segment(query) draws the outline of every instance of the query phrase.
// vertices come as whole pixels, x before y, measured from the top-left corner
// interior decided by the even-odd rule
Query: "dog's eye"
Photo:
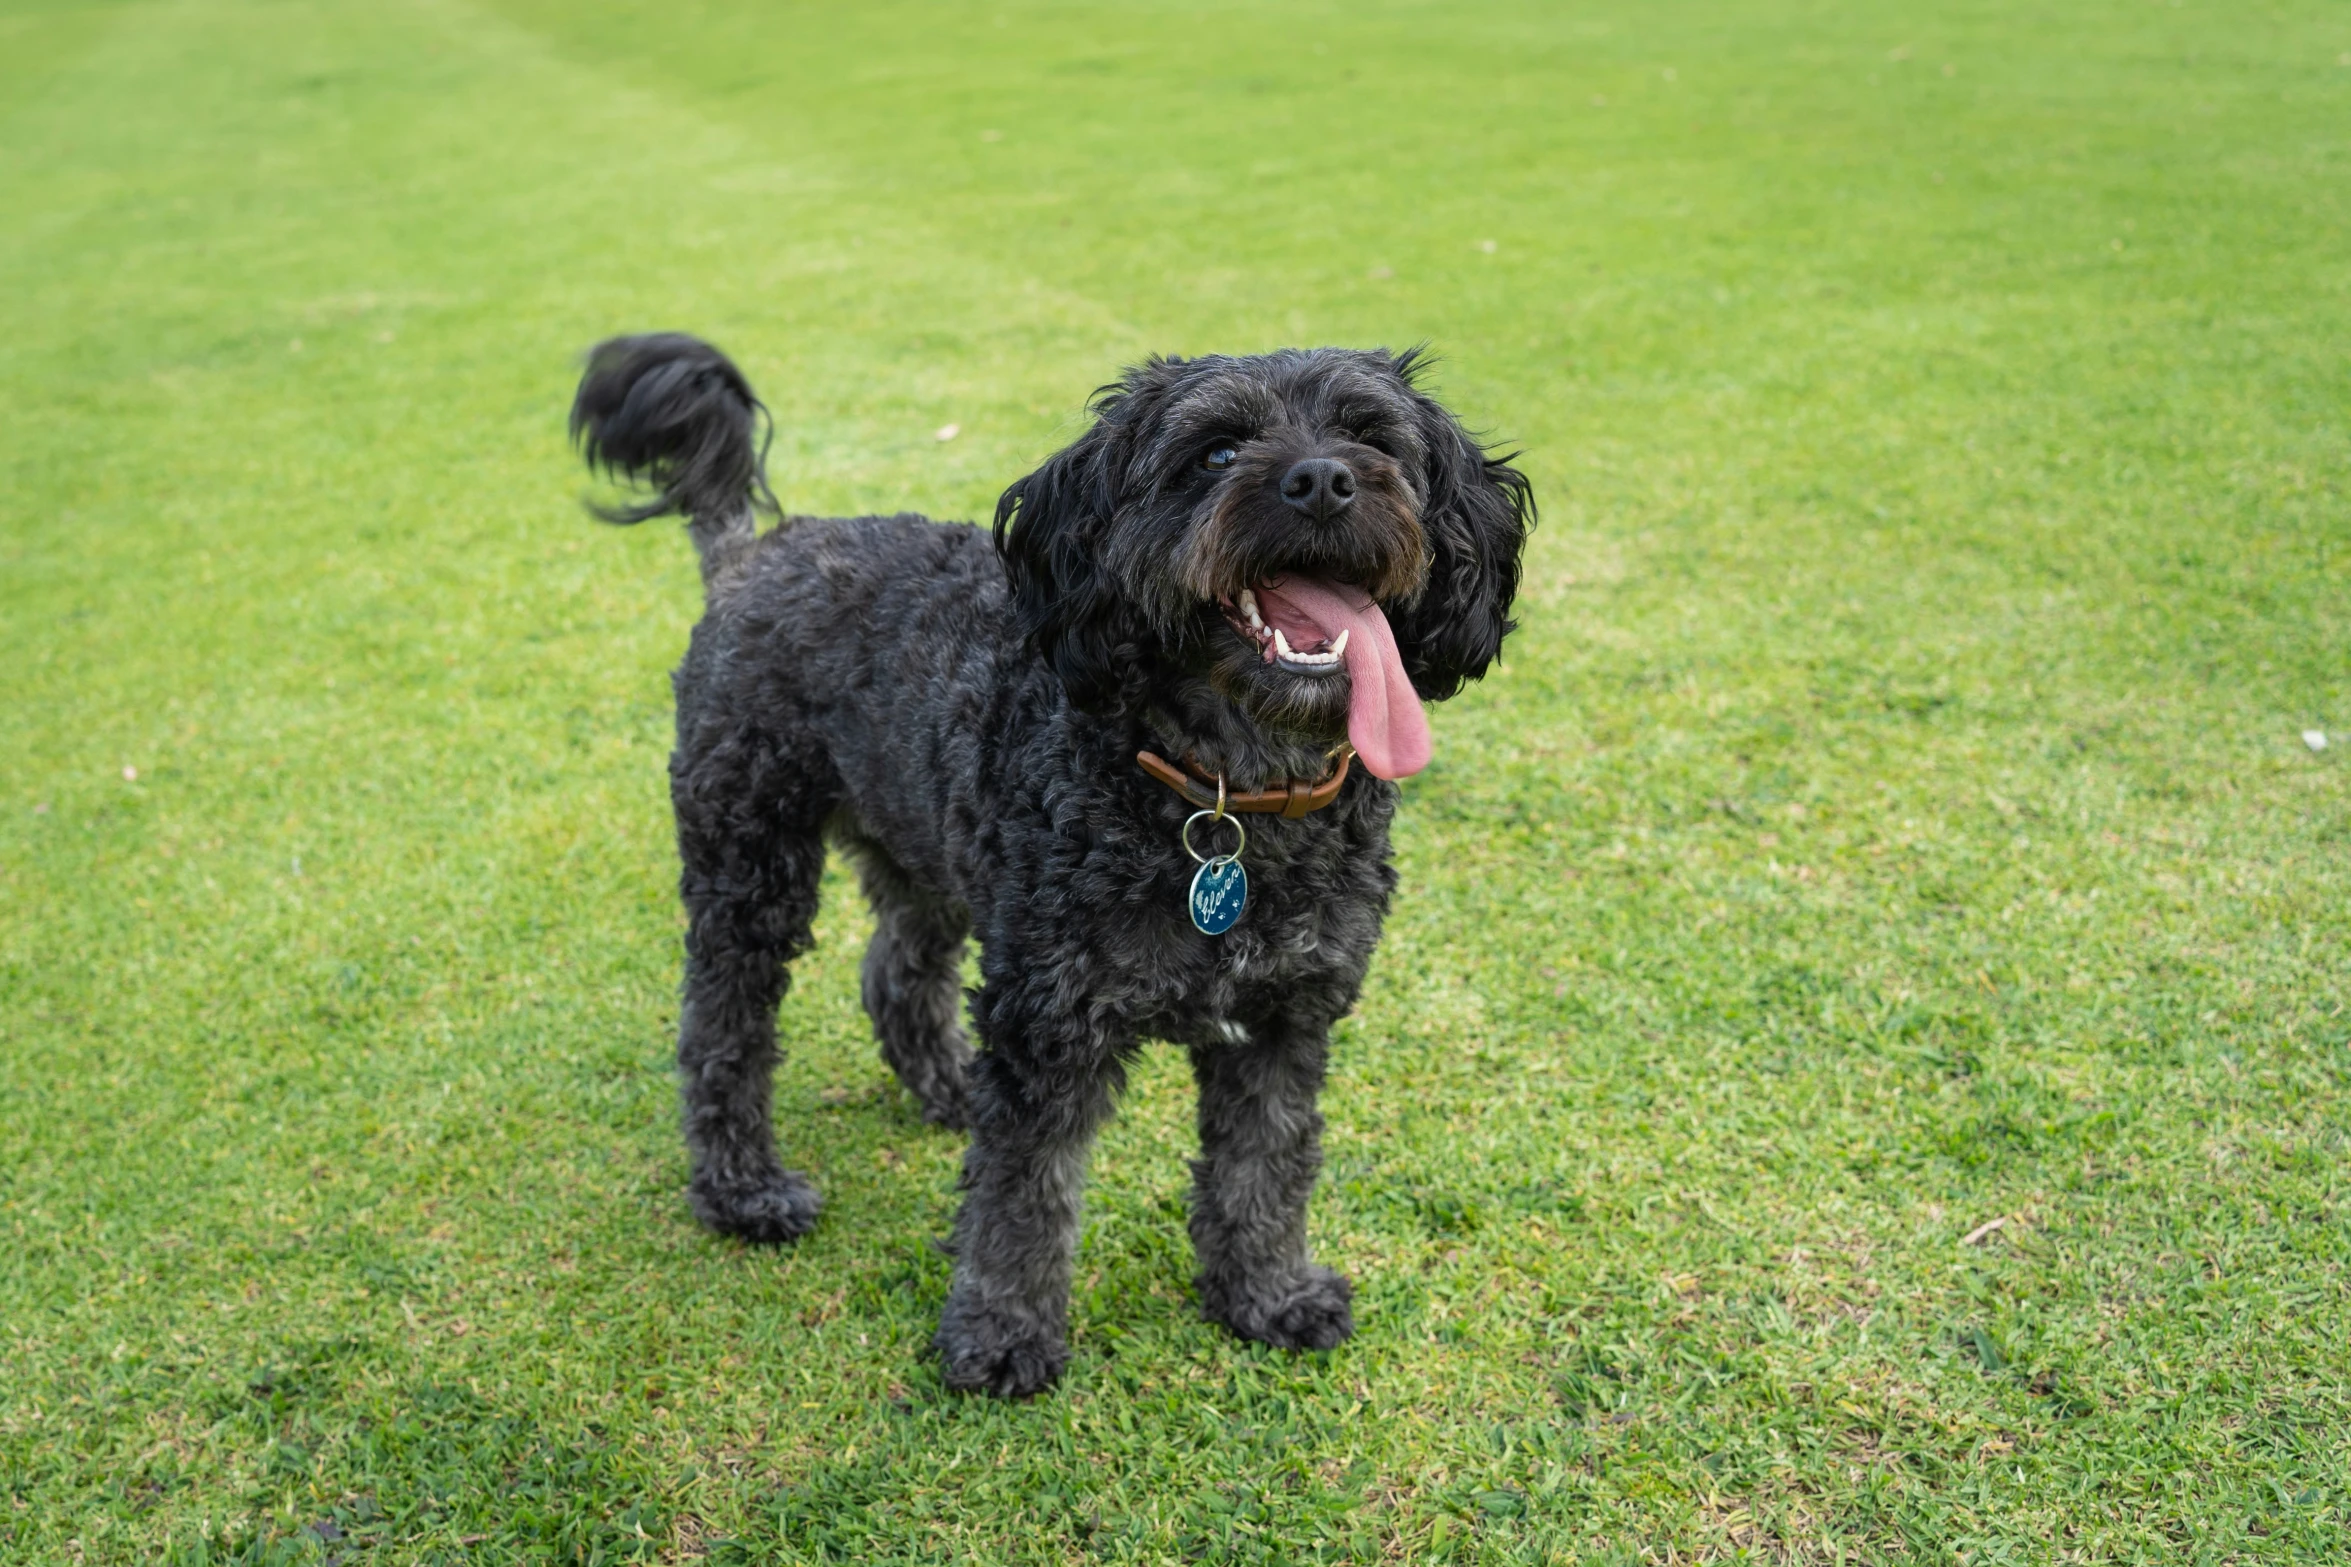
[[[1207,451],[1201,460],[1202,467],[1208,470],[1220,472],[1230,468],[1237,460],[1237,451],[1232,445],[1220,443]]]

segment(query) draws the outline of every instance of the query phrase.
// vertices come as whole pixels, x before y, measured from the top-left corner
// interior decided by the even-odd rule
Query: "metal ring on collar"
[[[1190,856],[1202,864],[1210,863],[1210,857],[1203,855],[1191,845],[1190,837],[1194,824],[1204,818],[1214,820],[1221,819],[1215,810],[1200,810],[1186,819],[1180,835],[1182,845]],[[1232,853],[1214,857],[1219,861],[1227,862],[1239,859],[1246,846],[1246,830],[1237,816],[1223,816],[1222,820],[1230,822],[1239,838]]]

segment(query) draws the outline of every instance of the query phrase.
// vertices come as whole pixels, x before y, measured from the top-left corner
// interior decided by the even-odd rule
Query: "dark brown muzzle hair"
[[[1254,441],[1241,451],[1183,550],[1176,569],[1185,586],[1201,599],[1228,603],[1243,590],[1290,572],[1354,583],[1381,601],[1416,600],[1431,564],[1419,518],[1419,498],[1395,458],[1359,442],[1305,438]]]

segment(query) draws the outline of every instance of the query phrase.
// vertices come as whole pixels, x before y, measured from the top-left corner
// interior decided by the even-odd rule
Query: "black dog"
[[[761,406],[732,362],[695,338],[618,338],[594,349],[571,418],[591,464],[659,492],[611,521],[683,513],[700,554],[708,606],[675,679],[679,726],[671,773],[689,925],[679,1051],[693,1209],[711,1228],[757,1241],[793,1240],[816,1220],[818,1193],[779,1161],[770,1121],[775,1018],[791,959],[808,947],[828,835],[855,861],[877,918],[862,987],[883,1055],[934,1122],[970,1127],[952,1287],[936,1338],[949,1386],[1020,1397],[1049,1385],[1066,1362],[1067,1299],[1088,1150],[1145,1036],[1187,1046],[1200,1092],[1191,1218],[1203,1312],[1241,1336],[1288,1348],[1328,1348],[1352,1332],[1348,1280],[1308,1260],[1304,1212],[1317,1170],[1328,1030],[1355,1002],[1395,880],[1387,833],[1401,777],[1426,765],[1429,736],[1419,703],[1447,698],[1498,656],[1534,510],[1527,481],[1415,387],[1416,355],[1328,350],[1148,362],[1096,396],[1089,432],[1004,493],[990,535],[917,517],[790,518],[759,536],[754,514],[779,511],[762,477]],[[978,1053],[959,1024],[960,956],[976,932],[985,982],[969,997]],[[1232,925],[1232,864],[1245,825],[1246,907]]]

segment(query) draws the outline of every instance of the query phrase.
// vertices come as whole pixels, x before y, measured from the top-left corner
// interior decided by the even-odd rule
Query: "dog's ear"
[[[1125,465],[1126,437],[1115,387],[1096,403],[1097,422],[1083,437],[1010,486],[998,500],[993,533],[1009,579],[1016,623],[1029,644],[1052,666],[1074,703],[1086,712],[1115,713],[1139,698],[1148,628],[1105,563]]]
[[[1512,464],[1514,456],[1493,456],[1441,405],[1416,389],[1413,393],[1425,455],[1421,525],[1431,564],[1426,586],[1416,600],[1389,612],[1402,659],[1415,688],[1426,701],[1443,700],[1455,694],[1465,680],[1481,678],[1516,624],[1508,615],[1520,579],[1520,555],[1537,513],[1530,483]],[[1427,365],[1420,350],[1396,356],[1395,371],[1409,386]]]

